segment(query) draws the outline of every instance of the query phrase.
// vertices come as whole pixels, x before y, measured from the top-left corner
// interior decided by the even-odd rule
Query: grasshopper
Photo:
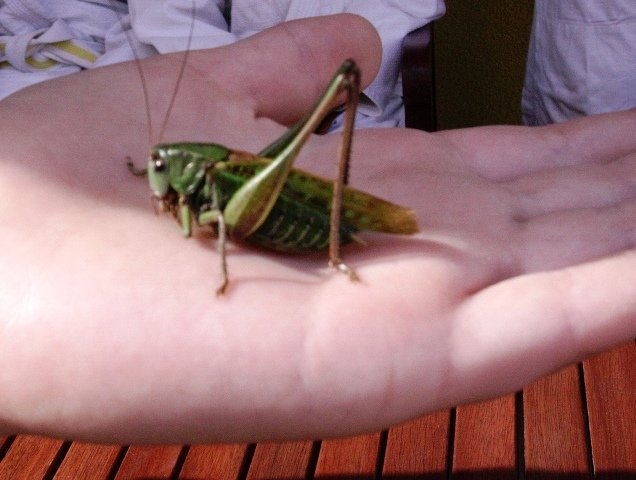
[[[355,62],[349,58],[341,65],[310,112],[281,136],[257,154],[253,154],[211,143],[162,143],[151,148],[146,168],[138,169],[129,161],[128,166],[133,175],[147,175],[155,210],[169,214],[176,219],[185,237],[191,236],[194,224],[211,227],[217,238],[217,248],[220,259],[221,282],[216,293],[222,296],[229,283],[226,249],[227,240],[243,241],[280,252],[297,253],[329,250],[329,266],[347,275],[353,281],[359,280],[355,271],[343,262],[340,255],[340,245],[357,240],[356,232],[363,230],[405,235],[417,233],[418,227],[412,211],[346,185],[356,109],[358,104],[360,72]],[[343,92],[346,96],[345,117],[340,146],[336,179],[332,181],[292,167],[293,163],[304,144],[337,104]]]

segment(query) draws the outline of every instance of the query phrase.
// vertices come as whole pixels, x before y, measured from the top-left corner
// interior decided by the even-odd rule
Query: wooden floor
[[[308,479],[380,478],[399,479],[416,478],[428,480],[452,478],[461,479],[493,478],[500,479],[636,479],[636,344],[632,342],[619,348],[558,372],[531,385],[522,392],[488,402],[436,413],[384,432],[344,439],[310,442],[278,443],[260,443],[256,445],[128,446],[111,446],[84,444],[30,436],[0,437],[0,479],[118,479]]]

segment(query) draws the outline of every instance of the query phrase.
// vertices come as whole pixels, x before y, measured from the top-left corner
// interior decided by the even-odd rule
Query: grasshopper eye
[[[166,162],[161,156],[159,152],[155,150],[153,150],[150,155],[148,161],[148,167],[154,171],[159,173],[163,172],[166,168]]]
[[[153,170],[158,173],[160,173],[166,170],[166,164],[164,160],[160,158],[154,158],[152,162]]]

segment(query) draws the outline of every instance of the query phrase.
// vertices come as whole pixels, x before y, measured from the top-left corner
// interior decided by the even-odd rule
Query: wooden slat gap
[[[58,450],[53,460],[44,475],[43,480],[52,480],[58,470],[68,451],[72,443],[71,441],[64,441]]]
[[[117,456],[107,476],[107,480],[114,480],[126,456],[129,446],[122,446],[119,451]]]
[[[377,480],[381,479],[383,470],[386,451],[388,439],[388,430],[383,430],[380,436],[376,460],[376,465],[374,477]]]
[[[456,418],[456,408],[452,408],[450,411],[448,434],[447,454],[446,469],[446,478],[450,480],[453,470],[453,465],[455,449]]]
[[[306,480],[314,480],[316,468],[318,463],[318,459],[320,454],[321,445],[321,441],[318,440],[313,442],[305,476]]]
[[[189,445],[184,445],[182,448],[176,461],[170,476],[170,480],[178,480],[179,477],[189,451],[190,447]]]
[[[516,465],[516,476],[518,480],[525,480],[525,456],[524,415],[523,392],[522,390],[515,393],[515,453],[516,457],[515,461]]]
[[[594,471],[595,473],[591,437],[591,430],[585,382],[585,376],[583,364],[581,361],[577,366],[579,377],[579,385],[581,400],[583,418],[585,443],[587,462],[588,472],[590,472],[590,477],[594,479]]]
[[[6,454],[15,440],[16,436],[9,436],[3,441],[5,442],[0,443],[0,462],[3,460],[6,455]]]
[[[237,476],[237,480],[246,480],[248,475],[249,471],[256,448],[257,443],[252,443],[247,446],[243,460]]]

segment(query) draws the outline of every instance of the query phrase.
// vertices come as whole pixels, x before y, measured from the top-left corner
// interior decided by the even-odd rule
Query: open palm
[[[354,138],[351,185],[415,209],[422,232],[412,237],[365,235],[368,245],[344,248],[344,258],[361,276],[360,284],[327,270],[325,256],[284,256],[237,244],[229,248],[230,289],[222,299],[213,295],[220,276],[213,238],[204,231],[185,241],[173,219],[153,216],[147,184],[126,171],[125,156],[145,162],[145,116],[135,64],[124,64],[71,76],[27,89],[0,104],[4,144],[0,167],[2,237],[0,243],[0,432],[45,432],[70,438],[116,441],[196,441],[323,437],[376,429],[439,408],[507,393],[558,367],[636,336],[636,136],[636,112],[617,113],[544,128],[492,127],[432,133],[396,129],[359,131]],[[211,141],[244,150],[258,151],[307,110],[343,57],[353,56],[370,78],[378,64],[377,38],[370,26],[358,18],[345,15],[289,23],[232,46],[193,53],[163,139]],[[160,118],[178,66],[178,55],[144,60],[154,118]],[[339,135],[314,137],[300,155],[298,166],[332,177]]]

